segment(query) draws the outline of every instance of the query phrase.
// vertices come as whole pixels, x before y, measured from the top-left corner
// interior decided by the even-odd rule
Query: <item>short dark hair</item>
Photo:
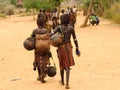
[[[44,26],[44,20],[42,18],[38,18],[37,21],[37,25],[40,26]]]
[[[69,25],[70,19],[69,14],[63,14],[65,15],[61,15],[60,20],[61,20],[61,24],[67,25],[68,23]]]
[[[41,8],[39,11],[40,12],[42,12]]]
[[[63,13],[64,15],[65,10],[63,9],[62,8],[61,13]]]

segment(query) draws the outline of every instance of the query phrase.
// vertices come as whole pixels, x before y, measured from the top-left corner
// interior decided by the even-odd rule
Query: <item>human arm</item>
[[[56,27],[53,31],[54,34],[58,32],[62,33],[61,32],[61,26],[60,25]]]
[[[73,28],[72,33],[72,34],[75,46],[76,47],[75,52],[77,56],[80,56],[80,52],[78,42],[76,36],[75,30]]]
[[[33,30],[30,36],[31,37],[35,37],[35,30]]]
[[[57,26],[55,29],[54,28],[52,32],[50,32],[50,36],[51,36],[58,32],[61,32],[60,27],[61,26]]]

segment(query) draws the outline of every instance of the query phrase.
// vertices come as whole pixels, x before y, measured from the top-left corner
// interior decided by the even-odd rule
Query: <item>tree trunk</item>
[[[60,4],[57,8],[58,14],[57,12],[58,15],[56,16],[60,17],[60,8],[61,10]]]
[[[83,28],[81,27],[86,27],[87,25],[88,20],[92,12],[93,2],[93,0],[90,0],[90,5],[89,6],[87,15],[83,23],[80,27]]]
[[[33,20],[35,20],[35,8],[33,8]]]
[[[100,13],[99,14],[101,17],[103,15],[104,9],[102,5],[102,0],[99,4]]]

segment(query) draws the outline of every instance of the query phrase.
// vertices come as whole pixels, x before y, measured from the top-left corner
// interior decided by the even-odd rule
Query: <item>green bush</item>
[[[24,12],[18,15],[21,17],[26,16],[30,16],[34,14],[31,12]]]
[[[5,18],[6,18],[6,15],[2,13],[0,13],[0,17]]]
[[[8,5],[5,7],[5,11],[6,15],[10,15],[9,16],[14,14],[15,12],[15,6],[13,5]]]
[[[120,24],[120,12],[118,13],[114,13],[114,17],[112,19],[113,21],[119,24]]]
[[[120,7],[119,3],[114,3],[116,4],[112,4],[114,5],[109,9],[105,11],[104,17],[111,20],[116,23],[120,24]]]
[[[106,12],[105,10],[104,17],[104,18],[111,19],[112,18],[112,14],[111,10],[107,10]]]

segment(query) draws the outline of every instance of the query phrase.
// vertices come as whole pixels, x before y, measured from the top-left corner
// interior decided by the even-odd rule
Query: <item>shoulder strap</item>
[[[53,62],[54,67],[56,68],[56,65],[54,60],[52,56],[51,58]],[[50,64],[49,65],[50,67]]]
[[[62,26],[63,25],[60,25],[60,29],[63,39],[63,43],[65,39],[64,33],[64,30]]]
[[[59,27],[62,34],[64,35],[63,28],[61,24]]]

